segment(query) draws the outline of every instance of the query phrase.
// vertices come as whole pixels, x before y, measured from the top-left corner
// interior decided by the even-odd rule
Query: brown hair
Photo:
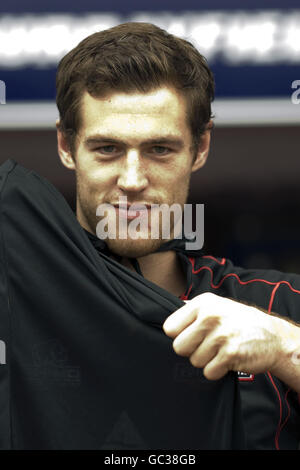
[[[185,96],[188,122],[191,131],[193,142],[193,150],[196,151],[205,128],[211,117],[211,102],[214,97],[214,79],[205,59],[190,42],[179,38],[150,23],[134,22],[128,22],[91,35],[84,39],[61,60],[58,66],[56,80],[57,94],[56,101],[60,116],[60,129],[65,135],[71,151],[74,154],[76,135],[81,126],[80,115],[80,104],[82,95],[84,91],[95,97],[105,96],[109,91],[136,92],[146,93],[163,85],[173,86]]]

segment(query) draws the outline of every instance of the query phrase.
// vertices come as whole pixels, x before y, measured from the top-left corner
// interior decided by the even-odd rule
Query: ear
[[[206,129],[204,133],[201,137],[200,143],[198,149],[197,154],[192,166],[192,172],[194,172],[203,167],[206,162],[209,152],[210,145],[211,131],[213,127],[213,122],[211,119],[207,125],[206,124]]]
[[[75,169],[75,163],[72,157],[72,156],[67,140],[65,136],[59,128],[60,122],[59,120],[56,121],[57,135],[58,153],[61,161],[63,165],[69,169]]]

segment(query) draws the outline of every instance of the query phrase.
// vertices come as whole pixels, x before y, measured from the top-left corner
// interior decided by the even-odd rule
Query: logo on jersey
[[[106,450],[112,450],[119,449],[117,450],[136,449],[143,449],[147,448],[147,447],[137,428],[125,410],[124,410],[118,419],[110,433],[107,437],[104,443],[100,448]]]
[[[250,374],[245,372],[238,371],[237,376],[238,374],[238,380],[241,381],[253,381],[254,379],[254,374]]]
[[[25,373],[27,378],[32,381],[38,386],[47,387],[51,384],[56,384],[57,386],[72,387],[78,387],[81,383],[81,369],[78,365],[73,365],[72,361],[69,356],[69,352],[63,344],[59,340],[54,338],[32,345],[32,352],[33,364],[31,363],[24,366]]]

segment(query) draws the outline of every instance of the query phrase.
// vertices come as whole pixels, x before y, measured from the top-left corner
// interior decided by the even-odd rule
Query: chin
[[[141,257],[146,256],[154,252],[163,244],[165,240],[157,239],[151,239],[147,240],[143,239],[134,240],[130,239],[123,240],[117,239],[106,239],[106,243],[111,252],[120,256],[124,257],[133,258],[137,258]]]

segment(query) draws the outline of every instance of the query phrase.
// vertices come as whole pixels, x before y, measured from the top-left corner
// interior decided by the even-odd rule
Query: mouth
[[[148,217],[148,213],[151,208],[151,205],[147,203],[148,204],[138,203],[133,203],[131,204],[117,204],[113,205],[119,218],[125,219],[128,220],[132,220],[138,217]]]

